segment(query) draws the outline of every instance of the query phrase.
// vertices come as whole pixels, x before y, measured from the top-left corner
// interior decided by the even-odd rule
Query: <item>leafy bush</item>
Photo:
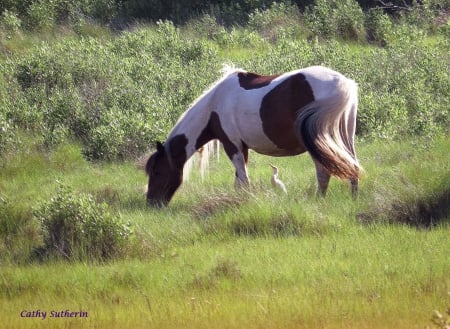
[[[323,0],[316,0],[313,6],[309,6],[305,12],[306,21],[313,33],[318,36],[328,38],[337,37],[350,40],[359,40],[363,38],[365,33],[364,26],[364,13],[356,0],[329,1]]]
[[[28,8],[27,15],[28,29],[41,29],[50,28],[54,25],[55,15],[55,7],[53,2],[49,1],[36,1],[32,2]]]
[[[5,118],[4,114],[0,112],[0,157],[10,149],[11,145],[15,144],[14,143],[15,137],[15,131],[14,127],[10,121]]]
[[[8,10],[4,10],[1,15],[0,18],[0,27],[7,30],[7,31],[14,32],[18,32],[20,28],[22,23],[20,19],[15,13]]]
[[[249,28],[261,34],[265,38],[272,41],[276,41],[280,37],[292,37],[300,34],[299,13],[297,6],[289,4],[283,3],[273,3],[271,7],[265,10],[257,9],[249,15],[248,24]]]
[[[61,184],[56,195],[50,201],[42,204],[35,212],[35,217],[41,222],[45,246],[39,250],[40,256],[70,260],[107,260],[123,255],[128,244],[131,232],[128,225],[122,223],[117,215],[111,214],[105,204],[97,204],[91,195],[76,195],[68,188]]]
[[[85,155],[90,159],[113,160],[138,156],[147,150],[152,141],[163,139],[178,117],[213,79],[218,67],[215,57],[216,51],[204,41],[184,38],[171,22],[159,22],[154,29],[141,29],[132,33],[126,33],[106,44],[91,38],[85,38],[76,41],[67,40],[51,46],[44,44],[18,61],[13,74],[21,90],[18,97],[24,104],[20,111],[12,110],[8,113],[13,123],[23,128],[32,128],[41,132],[46,146],[52,147],[69,137],[80,141],[83,145]]]
[[[410,8],[407,13],[403,17],[407,24],[426,30],[433,29],[434,21],[436,15],[435,10],[438,6],[432,1],[428,0],[426,1],[413,1]]]
[[[15,100],[16,93],[11,89],[6,77],[7,73],[4,76],[4,71],[10,70],[9,69],[8,65],[3,65],[0,61],[0,159],[7,153],[13,151],[16,145],[20,143],[19,132],[14,122],[11,118],[11,114],[17,106],[17,100]]]
[[[126,0],[123,5],[125,16],[156,21],[160,19],[170,19],[179,25],[203,13],[213,14],[218,20],[226,25],[243,24],[247,22],[248,17],[248,13],[252,12],[257,9],[264,9],[269,7],[275,1],[271,0],[241,0],[237,1],[225,0],[204,1],[192,0],[176,0],[169,3],[165,0],[154,0],[150,1],[138,0]]]
[[[367,38],[369,42],[374,43],[380,46],[386,46],[388,37],[393,27],[391,20],[380,8],[376,8],[368,11],[366,15],[365,26],[366,28]]]
[[[448,39],[450,38],[450,19],[448,19],[446,23],[439,27],[439,31]]]

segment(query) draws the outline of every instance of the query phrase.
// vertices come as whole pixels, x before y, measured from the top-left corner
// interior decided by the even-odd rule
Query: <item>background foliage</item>
[[[77,2],[53,0],[50,9],[44,9],[45,1],[11,2],[3,3],[2,24],[2,48],[5,55],[1,61],[0,90],[0,151],[6,152],[18,144],[22,133],[34,134],[45,148],[50,149],[68,139],[81,142],[86,158],[96,160],[120,160],[134,158],[146,151],[153,142],[164,139],[170,128],[192,101],[219,76],[221,65],[230,61],[249,70],[270,74],[318,64],[330,66],[359,82],[361,103],[358,121],[358,136],[363,137],[401,138],[410,133],[429,136],[446,131],[449,125],[449,60],[448,25],[435,23],[438,16],[432,14],[436,3],[413,4],[399,17],[388,16],[382,7],[364,11],[356,0],[328,1],[317,0],[300,11],[295,3],[234,2],[244,7],[247,23],[242,27],[222,25],[220,16],[206,14],[181,26],[160,20],[150,26],[138,25],[133,29],[114,35],[101,30],[101,25],[89,23],[90,18],[102,22],[131,6],[133,2]],[[37,44],[26,52],[14,51],[14,44],[25,38],[22,26],[48,28],[65,21],[73,31],[71,36]],[[251,56],[232,56],[234,50],[239,54],[240,49],[251,49]],[[178,2],[168,2],[163,9],[168,12],[177,9]],[[98,10],[106,11],[99,18]],[[250,3],[258,8],[251,11]],[[193,1],[192,7],[202,3]]]
[[[333,7],[357,5],[365,10],[376,7],[382,7],[391,14],[397,14],[416,9],[422,11],[437,10],[449,7],[450,1],[424,0],[420,1],[412,0],[377,1],[369,0],[346,0],[332,1],[296,0],[292,1],[286,0],[240,0],[236,1],[226,0],[216,0],[210,1],[198,0],[83,0],[3,0],[0,4],[0,12],[7,10],[18,15],[28,28],[47,27],[53,23],[70,22],[75,23],[83,18],[94,19],[103,23],[111,23],[117,26],[139,19],[152,20],[167,19],[177,23],[182,23],[199,15],[208,14],[215,16],[223,23],[230,24],[245,24],[248,20],[248,13],[258,10],[268,9],[274,3],[294,3],[302,12],[308,7],[320,5]]]

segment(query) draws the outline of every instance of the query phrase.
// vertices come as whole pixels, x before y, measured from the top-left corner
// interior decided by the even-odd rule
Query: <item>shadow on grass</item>
[[[379,205],[375,205],[368,211],[360,213],[356,216],[361,222],[366,223],[386,222],[392,224],[405,224],[419,228],[432,228],[444,222],[450,223],[450,187],[447,188],[440,190],[429,195],[416,198],[401,200],[394,200],[389,204]]]

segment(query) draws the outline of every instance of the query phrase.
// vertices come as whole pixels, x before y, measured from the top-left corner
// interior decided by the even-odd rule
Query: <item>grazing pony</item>
[[[309,152],[315,164],[318,183],[318,194],[325,195],[331,175],[350,180],[352,193],[356,196],[360,169],[354,147],[354,140],[358,100],[357,84],[336,71],[321,66],[314,66],[278,75],[264,76],[238,69],[229,70],[225,75],[199,98],[193,104],[180,118],[170,133],[165,143],[157,142],[157,150],[149,158],[145,169],[149,177],[147,200],[149,205],[158,206],[167,205],[183,180],[183,167],[187,160],[206,143],[217,138],[223,145],[225,152],[235,167],[236,186],[249,186],[249,179],[247,170],[248,150],[252,149],[259,153],[271,156],[291,156]]]

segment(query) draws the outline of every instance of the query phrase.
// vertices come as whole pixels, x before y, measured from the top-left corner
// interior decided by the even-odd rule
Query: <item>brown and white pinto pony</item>
[[[259,153],[271,156],[291,156],[309,152],[315,164],[318,183],[318,194],[325,195],[331,175],[350,180],[352,193],[356,196],[360,167],[355,153],[354,142],[358,99],[356,83],[337,72],[325,67],[314,66],[278,75],[264,76],[238,69],[230,71],[207,91],[181,116],[164,144],[158,142],[156,152],[151,155],[146,166],[146,171],[149,176],[147,199],[149,205],[158,206],[167,205],[182,182],[184,164],[201,146],[214,139],[218,139],[223,145],[225,151],[235,167],[237,185],[249,185],[249,179],[247,170],[248,150],[252,149]]]

